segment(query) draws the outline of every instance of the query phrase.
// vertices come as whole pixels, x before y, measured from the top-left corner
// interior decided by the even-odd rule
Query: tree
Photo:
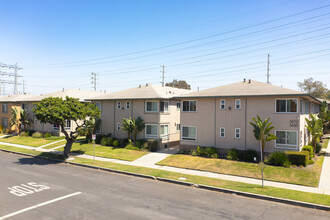
[[[132,132],[134,131],[134,127],[132,117],[128,117],[130,118],[122,118],[123,124],[123,126],[121,128],[123,131],[127,133],[127,136],[129,140],[131,137]]]
[[[310,114],[310,120],[307,118],[305,119],[307,124],[306,127],[309,131],[312,136],[312,145],[315,153],[316,149],[316,145],[318,141],[319,141],[323,134],[323,127],[322,120],[316,118],[316,115],[312,114]]]
[[[328,127],[330,120],[330,110],[328,109],[328,105],[326,101],[322,102],[320,107],[320,111],[318,115],[318,116],[322,121],[323,126],[323,130],[324,130]]]
[[[326,84],[325,84],[320,81],[316,81],[311,77],[307,79],[306,78],[303,82],[299,82],[297,83],[301,90],[315,97],[322,98],[326,99],[328,95],[328,89],[326,88]]]
[[[100,111],[94,104],[87,102],[83,103],[78,101],[78,99],[72,98],[67,96],[64,100],[58,97],[52,97],[46,98],[37,103],[33,110],[37,119],[43,123],[47,123],[59,125],[61,129],[61,132],[65,135],[66,143],[64,150],[64,157],[67,158],[69,157],[72,146],[76,139],[78,135],[78,130],[86,127],[86,122],[91,118],[100,118]],[[65,130],[64,128],[68,120],[75,123],[75,129],[70,131]]]
[[[21,109],[20,112],[20,118],[19,120],[21,124],[22,128],[22,130],[26,130],[28,125],[30,125],[34,122],[30,119],[29,118],[29,114],[25,109]]]
[[[258,115],[257,118],[253,118],[251,119],[255,122],[250,122],[254,129],[253,130],[255,138],[259,141],[261,150],[261,161],[263,161],[264,150],[266,143],[266,141],[270,141],[278,138],[273,134],[270,133],[270,131],[275,127],[270,125],[273,123],[269,122],[270,118],[266,119],[263,122],[262,120]]]
[[[175,88],[186,89],[191,90],[191,86],[184,80],[179,80],[179,81],[176,79],[175,78],[172,82],[168,83],[165,84],[165,86],[173,87]]]
[[[92,141],[92,134],[95,134],[97,130],[99,130],[101,126],[101,120],[102,119],[93,117],[89,119],[87,119],[85,124],[86,126],[80,129],[86,134],[86,141],[89,143],[93,142]]]
[[[145,125],[143,122],[143,119],[140,117],[139,117],[135,120],[134,118],[132,119],[133,123],[133,130],[134,140],[136,143],[137,139],[137,136],[138,132],[142,131],[144,129]]]
[[[12,108],[11,116],[9,126],[10,128],[14,126],[16,126],[18,128],[18,132],[20,132],[20,121],[18,117],[18,112],[17,108]]]

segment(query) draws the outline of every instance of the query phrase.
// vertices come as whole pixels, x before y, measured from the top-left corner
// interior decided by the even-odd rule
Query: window
[[[160,112],[168,112],[169,111],[168,107],[169,103],[168,101],[164,102],[162,102],[164,101],[160,102]]]
[[[156,102],[146,102],[146,112],[158,112],[158,102],[154,101]]]
[[[128,100],[126,103],[126,109],[130,109],[130,102]]]
[[[182,140],[186,140],[195,141],[197,140],[197,127],[183,126],[182,127]]]
[[[96,102],[94,103],[96,107],[97,108],[101,111],[101,102]]]
[[[278,137],[276,140],[276,147],[281,148],[295,148],[296,150],[297,144],[297,136],[298,132],[296,131],[276,131],[276,136]]]
[[[297,99],[277,99],[276,102],[276,112],[279,113],[284,113],[297,112]]]
[[[71,128],[71,120],[66,120],[64,124],[64,129],[66,130],[70,130]]]
[[[179,131],[180,131],[180,124],[176,124],[176,130]]]
[[[220,138],[225,138],[225,129],[226,128],[222,127],[220,129]]]
[[[145,137],[157,137],[158,135],[158,125],[147,124],[145,128]]]
[[[60,125],[58,124],[53,124],[52,126],[52,130],[57,131],[61,130],[60,129]]]
[[[8,113],[8,103],[3,103],[2,106],[2,113]]]
[[[235,139],[240,139],[240,128],[235,128]]]
[[[239,99],[235,99],[235,109],[241,109],[241,100]]]
[[[225,99],[221,99],[220,102],[220,109],[225,109],[226,103]]]
[[[8,118],[2,118],[2,127],[4,128],[8,128]]]
[[[22,103],[21,108],[27,111],[28,110],[27,106],[28,107],[26,103]]]
[[[177,102],[177,110],[180,110],[181,108],[181,102]]]
[[[309,109],[310,105],[309,107],[310,103],[307,101],[305,101],[305,113],[309,113]]]
[[[34,124],[38,125],[37,124],[38,122],[37,118],[34,118]]]
[[[121,128],[121,127],[120,123],[117,123],[117,130],[118,132]]]
[[[117,102],[117,109],[120,109],[121,107],[121,102]]]
[[[169,126],[167,125],[160,125],[160,135],[163,136],[167,136],[169,133]]]
[[[196,112],[196,109],[197,105],[196,101],[183,101],[183,112]]]

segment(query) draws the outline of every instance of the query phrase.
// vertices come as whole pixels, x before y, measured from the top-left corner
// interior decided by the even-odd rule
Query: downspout
[[[217,121],[216,116],[216,109],[217,111],[216,106],[216,98],[214,98],[214,147],[216,147],[216,125]]]
[[[244,133],[245,138],[244,136],[245,142],[245,150],[247,150],[247,96],[245,99],[245,133],[244,131],[245,135]]]

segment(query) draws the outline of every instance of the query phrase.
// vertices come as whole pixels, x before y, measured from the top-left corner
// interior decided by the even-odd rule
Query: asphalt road
[[[13,215],[7,219],[206,219],[312,219],[330,219],[330,213],[311,209],[248,198],[222,193],[213,192],[194,188],[106,172],[63,164],[57,164],[50,161],[21,156],[0,152],[0,217]]]

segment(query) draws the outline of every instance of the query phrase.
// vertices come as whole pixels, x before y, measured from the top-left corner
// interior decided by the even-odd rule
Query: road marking
[[[45,202],[29,207],[15,212],[9,214],[4,216],[0,217],[0,220],[2,220],[16,215],[30,210],[33,209],[49,204],[57,201],[65,199],[70,197],[75,196],[79,194],[81,194],[81,192],[78,192],[74,193],[61,197]]]
[[[33,194],[35,192],[40,192],[47,189],[50,189],[50,187],[43,185],[38,184],[34,182],[30,182],[26,184],[21,184],[17,186],[8,187],[9,191],[10,189],[9,193],[10,193],[17,196],[25,196],[29,194]]]

